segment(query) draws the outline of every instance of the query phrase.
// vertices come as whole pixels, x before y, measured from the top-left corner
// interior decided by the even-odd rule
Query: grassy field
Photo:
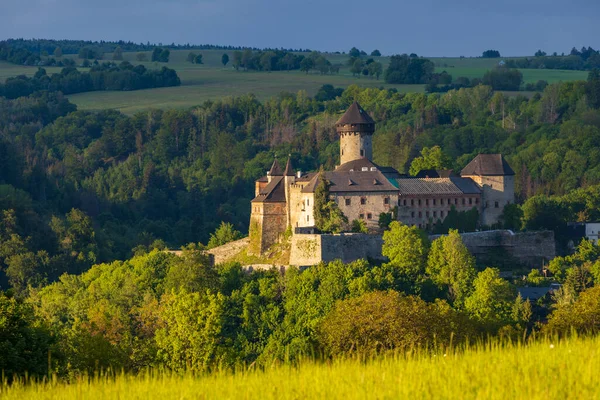
[[[164,65],[176,70],[182,81],[181,87],[151,89],[129,92],[92,92],[72,95],[68,98],[82,110],[116,109],[129,114],[152,108],[188,108],[202,103],[207,100],[215,100],[223,97],[254,93],[259,99],[263,100],[283,92],[296,92],[303,89],[310,95],[314,95],[322,85],[328,83],[338,87],[346,87],[352,84],[369,87],[395,88],[402,92],[424,92],[424,85],[389,85],[380,80],[353,77],[347,67],[343,67],[338,75],[321,75],[317,73],[306,74],[298,71],[269,73],[234,71],[230,65],[225,69],[221,63],[222,50],[210,50],[192,51],[203,55],[204,65],[196,65],[186,62],[189,51],[185,50],[171,51],[170,63],[166,64],[149,62],[142,62],[147,68],[159,68]],[[482,77],[486,71],[497,65],[498,59],[466,58],[430,58],[436,65],[436,72],[446,71],[454,77],[465,76],[469,78]],[[587,79],[587,71],[537,70],[522,70],[525,83],[546,80],[550,83],[554,82]],[[0,83],[9,77],[22,74],[33,76],[38,68],[21,66],[0,62]],[[327,54],[330,62],[345,64],[348,56],[343,54]],[[138,65],[136,58],[137,53],[123,53],[124,59]],[[377,57],[386,67],[389,62],[389,57]],[[47,68],[48,73],[58,72],[60,68]],[[106,54],[104,59],[112,60],[112,54]],[[151,59],[151,52],[145,52],[147,59]],[[65,57],[77,58],[74,54]],[[231,60],[233,52],[228,51]]]
[[[167,398],[190,399],[374,399],[523,399],[531,400],[566,399],[600,399],[600,338],[554,342],[547,340],[528,346],[493,346],[452,354],[423,355],[395,357],[365,362],[355,360],[339,361],[323,364],[304,363],[299,367],[275,366],[264,371],[249,371],[237,373],[216,373],[205,377],[181,376],[149,372],[138,376],[122,375],[112,378],[85,379],[69,385],[60,383],[5,386],[0,388],[0,397],[7,400],[40,399],[163,399]]]

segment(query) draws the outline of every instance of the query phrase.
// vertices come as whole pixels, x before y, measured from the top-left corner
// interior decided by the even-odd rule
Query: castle
[[[324,172],[324,177],[330,183],[329,194],[349,221],[363,220],[371,233],[379,230],[379,216],[383,213],[392,214],[394,218],[406,224],[429,230],[437,221],[443,221],[451,210],[466,211],[477,208],[480,218],[479,224],[489,226],[497,223],[506,205],[514,202],[514,172],[503,157],[499,154],[478,154],[457,176],[446,170],[430,170],[422,171],[414,177],[407,176],[390,167],[383,167],[373,163],[372,137],[375,130],[375,122],[355,101],[336,123],[336,129],[340,137],[340,165],[333,171]],[[315,191],[319,182],[319,174],[294,172],[289,158],[284,170],[275,159],[268,174],[255,182],[255,197],[252,201],[250,228],[250,253],[262,254],[281,239],[287,232],[294,235],[313,234],[317,232],[314,215]]]

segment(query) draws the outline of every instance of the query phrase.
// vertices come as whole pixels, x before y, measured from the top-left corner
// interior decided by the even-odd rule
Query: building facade
[[[348,230],[353,220],[363,220],[371,233],[379,231],[379,218],[382,213],[392,214],[394,218],[406,224],[429,230],[435,223],[443,221],[451,210],[462,211],[476,209],[480,217],[480,224],[490,226],[497,223],[505,205],[514,202],[514,172],[500,154],[479,154],[456,176],[450,171],[423,170],[415,177],[409,177],[390,167],[381,167],[373,162],[372,136],[375,131],[375,122],[355,101],[335,125],[340,138],[340,165],[333,171],[322,172],[329,183],[329,195],[349,221]],[[289,158],[284,171],[276,160],[267,175],[257,181],[255,186],[256,196],[252,202],[250,230],[250,253],[262,254],[289,232],[293,234],[318,234],[314,219],[315,193],[319,180],[319,173],[295,174]]]

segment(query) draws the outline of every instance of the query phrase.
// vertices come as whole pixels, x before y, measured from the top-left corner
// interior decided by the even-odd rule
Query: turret
[[[270,170],[267,173],[267,177],[269,184],[271,181],[273,176],[283,176],[280,166],[277,160],[278,159],[275,159]]]
[[[372,161],[372,138],[375,128],[375,122],[357,102],[354,102],[340,119],[336,123],[336,129],[340,137],[340,161],[342,165],[348,162],[364,158]]]

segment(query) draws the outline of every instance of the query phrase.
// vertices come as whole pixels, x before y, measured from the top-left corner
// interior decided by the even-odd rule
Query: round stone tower
[[[375,128],[375,122],[362,108],[357,102],[354,102],[340,119],[336,123],[336,129],[340,137],[340,163],[342,165],[348,162],[364,158],[372,161],[372,138]]]

